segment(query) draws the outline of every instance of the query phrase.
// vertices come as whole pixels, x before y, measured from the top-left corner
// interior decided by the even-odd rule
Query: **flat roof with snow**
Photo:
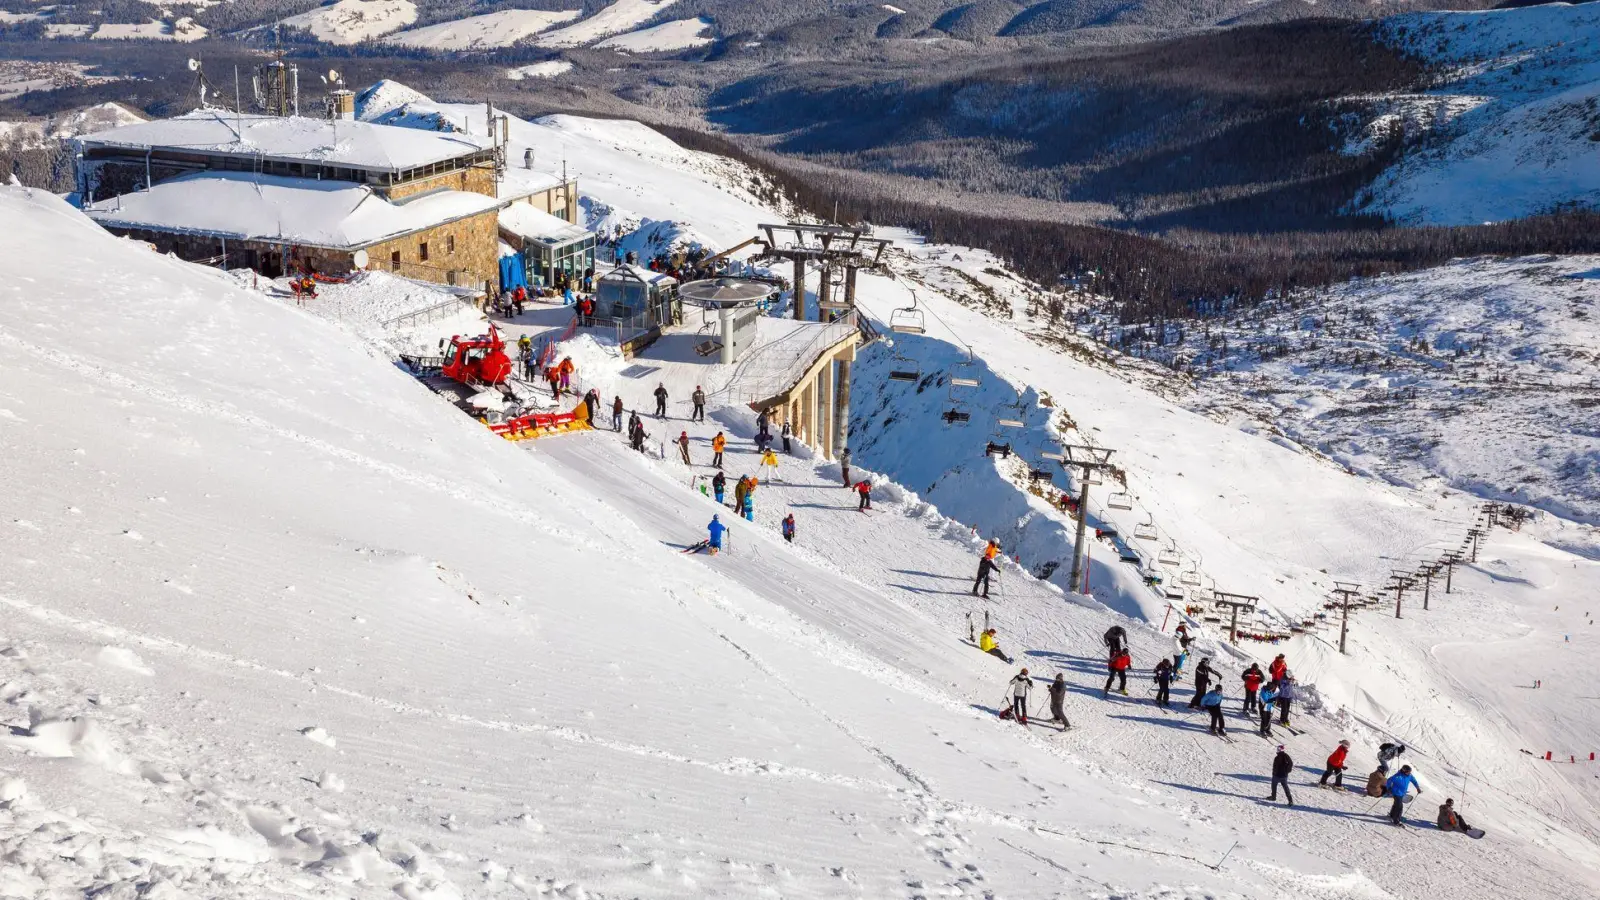
[[[586,229],[538,209],[526,203],[512,203],[499,211],[498,222],[500,228],[525,239],[552,245],[559,245],[588,237],[591,233]]]
[[[173,118],[128,125],[84,136],[80,139],[86,152],[103,149],[191,151],[195,153],[306,162],[380,171],[401,171],[493,150],[488,139],[458,133],[436,132],[356,121],[230,113],[201,109]]]
[[[103,226],[287,243],[340,250],[352,250],[492,210],[499,204],[494,198],[475,193],[449,190],[430,192],[393,203],[364,186],[347,183],[230,172],[207,172],[178,177],[142,190],[87,205],[84,212]]]

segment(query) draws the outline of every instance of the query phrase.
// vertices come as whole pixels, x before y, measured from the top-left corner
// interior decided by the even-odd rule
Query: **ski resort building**
[[[572,223],[577,217],[577,191],[573,181],[532,172],[506,173],[500,147],[488,137],[430,131],[335,118],[241,114],[202,108],[175,118],[131,125],[81,137],[76,181],[85,212],[110,231],[145,241],[185,259],[254,269],[270,276],[306,269],[333,276],[364,268],[381,268],[409,278],[496,291],[500,273],[500,213],[510,207]],[[570,234],[562,249],[584,241]],[[572,264],[558,257],[550,265]]]

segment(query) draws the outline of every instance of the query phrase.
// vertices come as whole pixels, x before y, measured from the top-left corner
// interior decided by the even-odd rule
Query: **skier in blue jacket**
[[[1413,775],[1409,764],[1401,767],[1398,773],[1387,780],[1384,785],[1393,799],[1389,815],[1391,822],[1398,826],[1403,824],[1402,817],[1406,793],[1414,787],[1419,797],[1423,792]]]
[[[1271,738],[1272,734],[1271,727],[1272,712],[1279,693],[1272,683],[1264,686],[1260,689],[1258,696],[1260,712],[1260,736]]]
[[[716,555],[721,550],[723,536],[727,529],[720,521],[719,516],[714,514],[713,518],[708,525],[709,539],[709,550],[712,555]]]

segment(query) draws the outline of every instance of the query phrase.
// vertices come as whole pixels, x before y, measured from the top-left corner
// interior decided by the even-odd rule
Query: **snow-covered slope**
[[[461,51],[508,47],[561,23],[573,20],[581,14],[579,10],[550,11],[517,9],[485,14],[401,32],[384,38],[383,43],[416,48],[444,51]]]
[[[508,80],[519,81],[532,78],[550,79],[555,78],[572,70],[573,63],[566,60],[548,60],[506,70],[506,76]]]
[[[710,44],[713,40],[707,35],[712,23],[703,16],[691,19],[676,20],[608,38],[595,45],[599,48],[631,53],[662,52],[686,49]]]
[[[583,46],[611,35],[629,31],[649,20],[673,4],[677,0],[615,0],[611,4],[592,15],[578,22],[544,34],[536,41],[540,46],[556,48]]]
[[[100,25],[90,37],[97,40],[167,40],[181,42],[199,41],[207,36],[208,30],[189,16],[169,20],[152,19],[144,23],[108,23]]]
[[[1426,95],[1392,98],[1379,105],[1390,107],[1378,121],[1407,128],[1423,142],[1377,179],[1358,201],[1358,205],[1408,223],[1469,224],[1521,217],[1568,205],[1600,206],[1600,166],[1595,162],[1600,132],[1600,5],[1552,3],[1524,8],[1478,12],[1419,13],[1388,18],[1382,26],[1388,41],[1442,69],[1441,83]]]
[[[379,37],[401,29],[415,22],[418,16],[416,4],[410,0],[336,0],[338,1],[282,20],[282,24],[296,28],[303,28],[320,41],[335,44],[348,45]]]

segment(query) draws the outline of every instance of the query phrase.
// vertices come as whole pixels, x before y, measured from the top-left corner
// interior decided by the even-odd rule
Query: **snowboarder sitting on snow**
[[[1282,787],[1289,807],[1295,805],[1289,788],[1288,779],[1294,768],[1293,760],[1286,752],[1284,745],[1278,745],[1276,754],[1273,761],[1271,782],[1272,788],[1270,800],[1276,801],[1278,788]]]
[[[1113,681],[1119,681],[1119,693],[1127,697],[1126,677],[1127,671],[1131,664],[1131,658],[1125,650],[1114,657],[1108,662],[1108,677],[1103,692],[1103,697],[1108,696]]]
[[[1031,690],[1031,680],[1027,668],[1023,668],[1018,675],[1011,680],[1012,712],[1020,724],[1027,725],[1027,699]]]
[[[708,525],[710,554],[714,555],[718,554],[721,548],[723,536],[727,529],[719,520],[719,516],[714,514],[713,518]]]
[[[980,583],[982,587],[982,597],[986,599],[989,597],[990,581],[991,572],[997,567],[989,556],[985,555],[980,558],[977,575],[970,593],[977,597]]]
[[[1248,714],[1257,710],[1258,702],[1258,692],[1261,685],[1265,680],[1264,675],[1257,664],[1253,663],[1241,674],[1245,689],[1245,695],[1243,711]]]
[[[1319,783],[1320,786],[1326,787],[1330,776],[1334,778],[1334,788],[1342,788],[1342,776],[1346,767],[1345,763],[1351,742],[1347,740],[1341,740],[1336,749],[1328,758],[1325,770]]]
[[[1170,696],[1170,685],[1173,675],[1172,663],[1164,657],[1156,666],[1153,674],[1153,678],[1157,686],[1156,702],[1163,707],[1169,706]]]
[[[981,633],[979,637],[979,646],[980,650],[995,656],[1007,663],[1012,663],[1013,659],[1005,654],[998,644],[997,639],[996,629],[990,628]]]
[[[871,510],[871,485],[870,481],[864,479],[856,484],[855,488],[859,496],[858,507],[858,511]]]
[[[1222,709],[1223,695],[1220,686],[1213,686],[1202,700],[1201,705],[1210,715],[1209,732],[1216,735],[1225,735],[1226,733]]]
[[[712,485],[715,501],[719,504],[724,503],[724,496],[726,484],[726,479],[724,473],[719,470],[712,479]]]
[[[1419,796],[1424,792],[1413,776],[1410,765],[1403,765],[1397,774],[1389,778],[1385,783],[1385,789],[1393,798],[1389,816],[1392,823],[1398,826],[1404,824],[1402,820],[1405,798],[1410,788],[1415,787]]]
[[[1437,822],[1438,828],[1445,831],[1459,831],[1466,832],[1473,828],[1455,811],[1453,798],[1446,800],[1444,804],[1439,807]]]
[[[1404,753],[1406,748],[1403,744],[1397,744],[1389,742],[1385,742],[1380,745],[1377,756],[1378,770],[1387,776],[1390,764],[1395,758]]]
[[[794,516],[791,512],[782,520],[781,527],[782,536],[786,542],[792,543],[794,539],[796,530],[796,525]]]
[[[1199,708],[1200,702],[1210,686],[1212,672],[1209,658],[1203,658],[1195,672],[1195,680],[1196,690],[1188,706],[1192,709]]]
[[[1048,687],[1052,716],[1051,722],[1060,722],[1064,730],[1069,729],[1070,724],[1064,711],[1064,700],[1068,689],[1063,674],[1058,672],[1054,680]]]

